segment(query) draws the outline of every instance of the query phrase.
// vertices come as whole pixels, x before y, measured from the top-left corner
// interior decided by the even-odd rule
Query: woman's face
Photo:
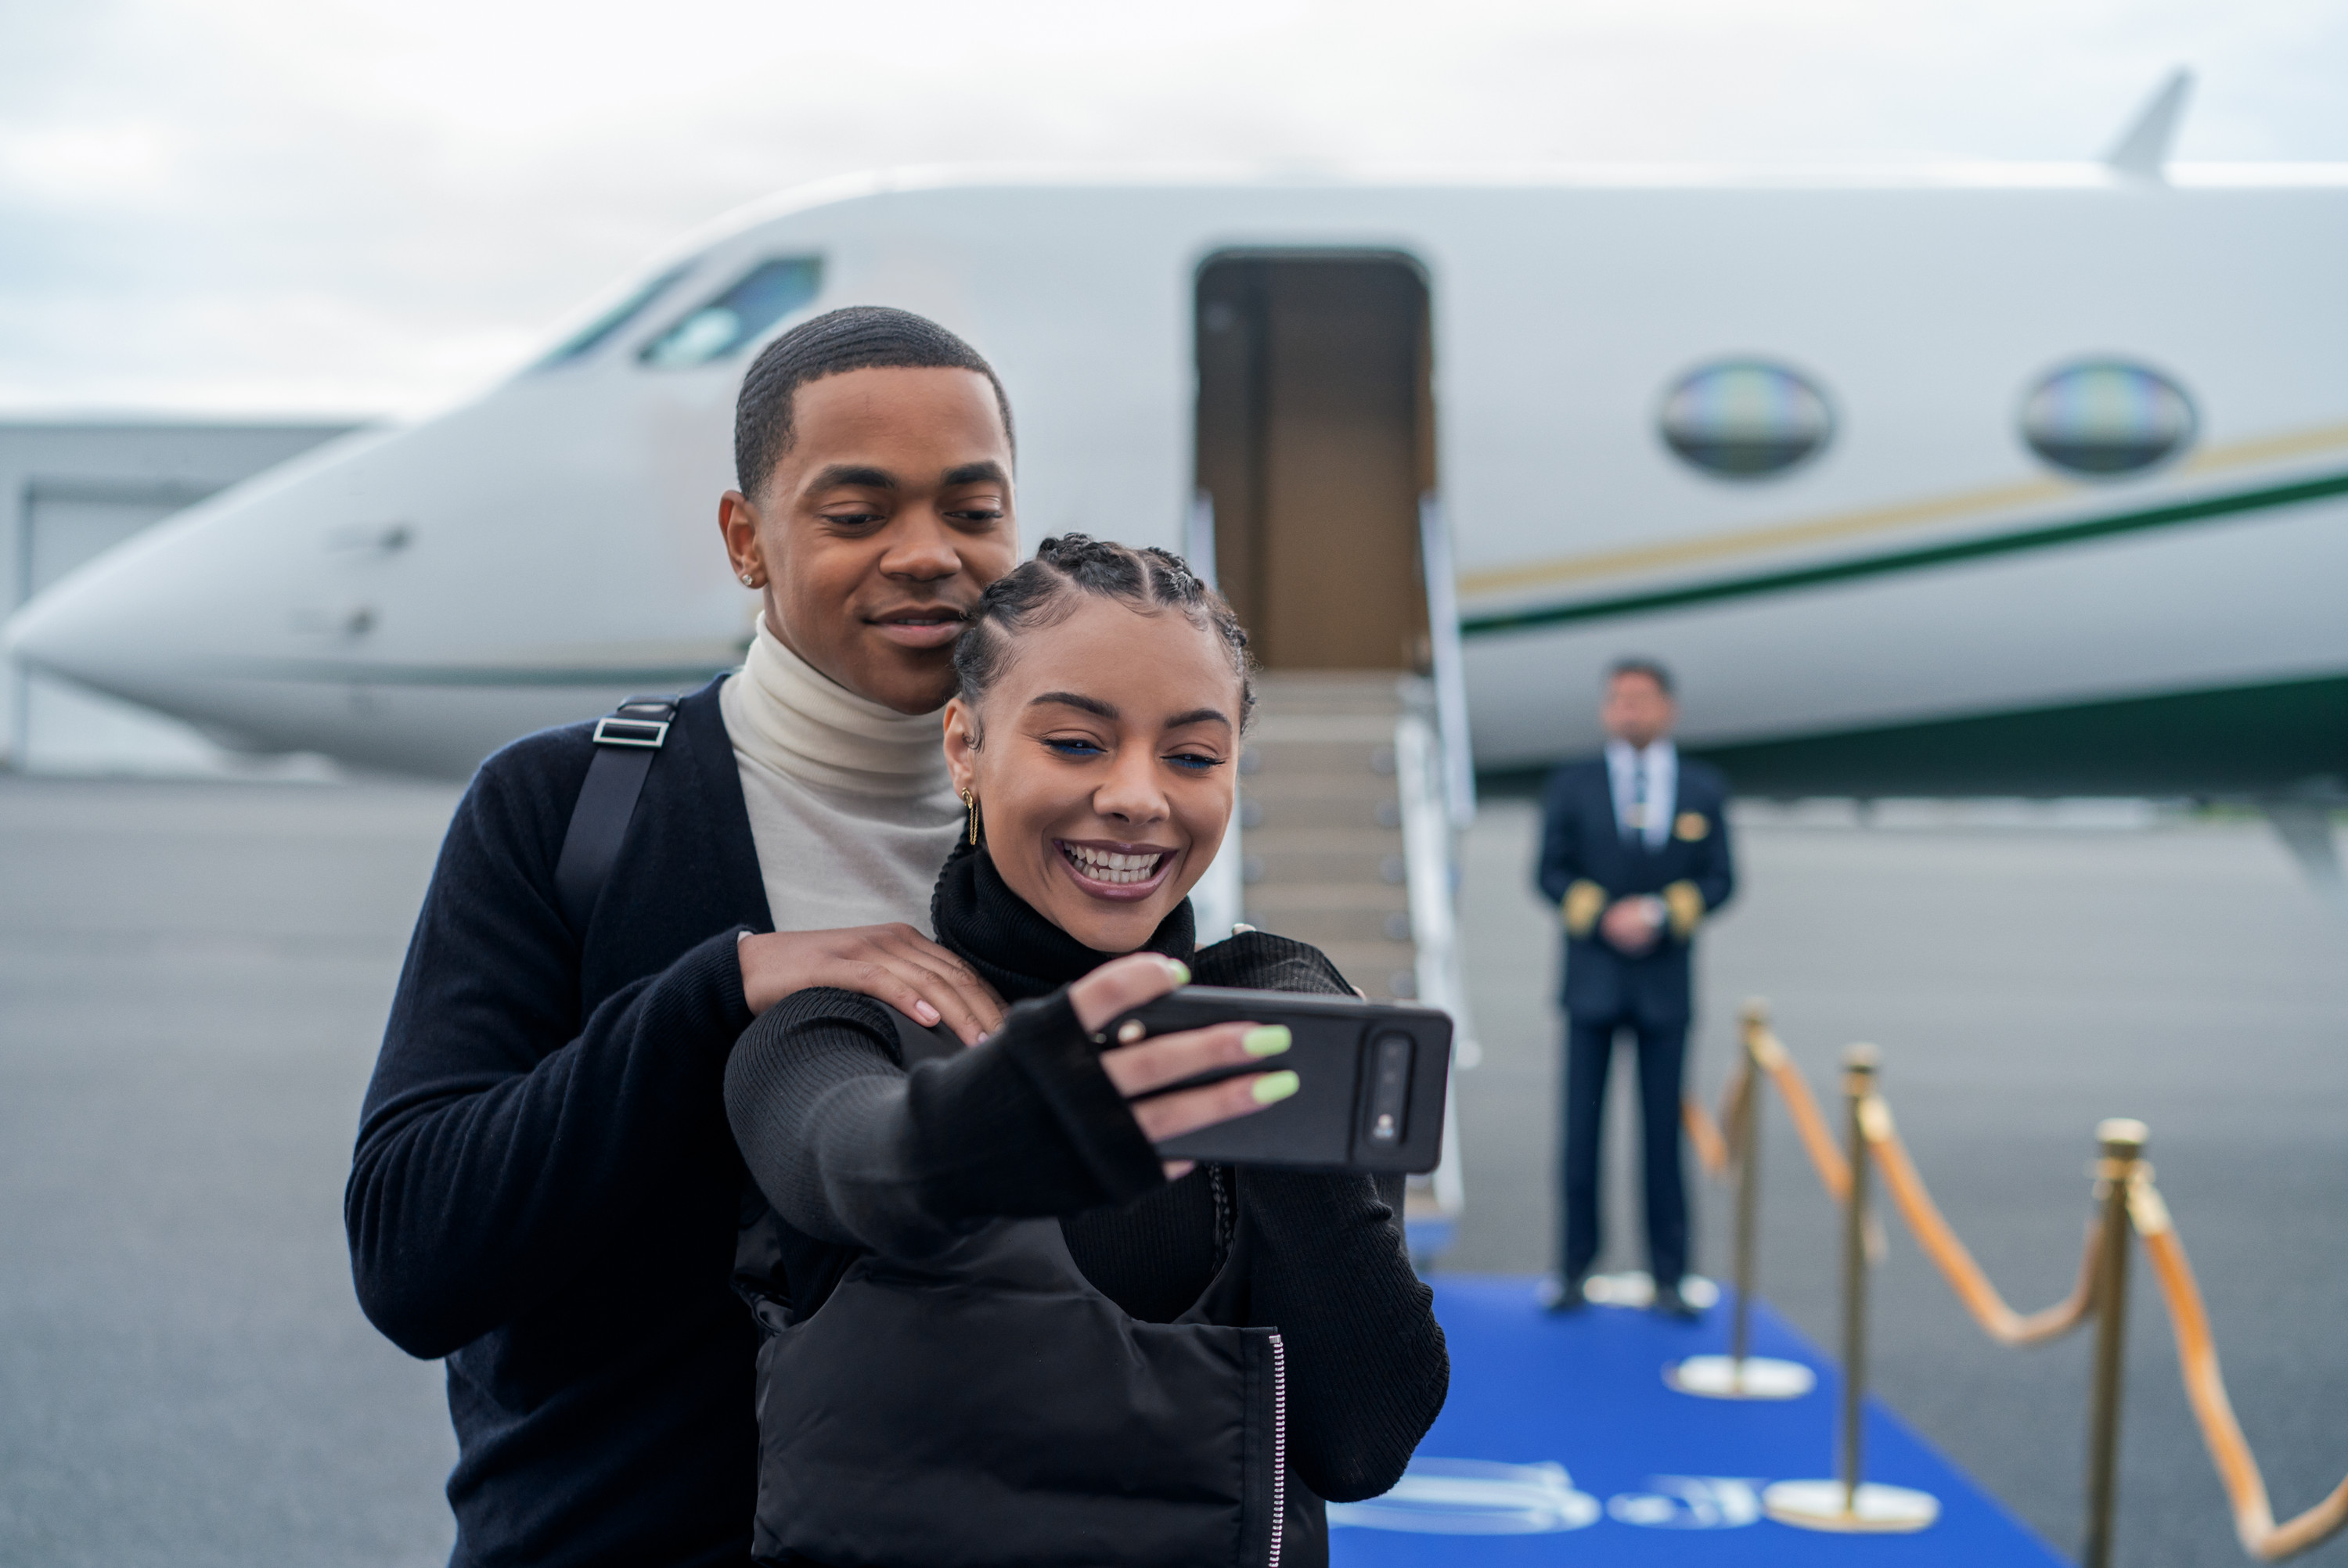
[[[1098,952],[1122,953],[1138,949],[1204,873],[1221,842],[1233,808],[1242,684],[1220,637],[1173,610],[1147,614],[1121,601],[1084,595],[1066,620],[1021,633],[977,714],[957,697],[945,711],[945,750],[955,784],[977,797],[984,849],[1009,887],[1058,927]]]

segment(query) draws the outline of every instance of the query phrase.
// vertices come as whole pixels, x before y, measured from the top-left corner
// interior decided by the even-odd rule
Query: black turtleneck
[[[747,1164],[780,1221],[777,1286],[801,1314],[813,1310],[858,1252],[916,1258],[992,1218],[1059,1215],[1076,1264],[1095,1286],[1138,1319],[1170,1322],[1203,1295],[1223,1255],[1216,1189],[1233,1195],[1230,1223],[1250,1229],[1247,1324],[1280,1327],[1290,1352],[1292,1450],[1307,1485],[1332,1501],[1375,1495],[1392,1484],[1444,1401],[1449,1367],[1428,1292],[1409,1268],[1395,1213],[1366,1175],[1201,1169],[1170,1184],[1067,1005],[1065,986],[1109,958],[1056,927],[1007,888],[986,855],[963,846],[947,861],[932,899],[937,939],[969,962],[1013,1005],[1003,1028],[980,1046],[905,1073],[893,1018],[875,1000],[832,989],[799,992],[766,1012],[740,1039],[726,1070],[726,1110]],[[1349,989],[1325,957],[1306,945],[1252,932],[1198,951],[1188,902],[1177,907],[1145,947],[1189,963],[1200,983],[1342,994]]]

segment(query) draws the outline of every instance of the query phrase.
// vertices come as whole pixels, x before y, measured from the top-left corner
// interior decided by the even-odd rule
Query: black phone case
[[[1434,1009],[1310,994],[1194,986],[1181,989],[1118,1017],[1100,1036],[1105,1048],[1122,1042],[1123,1026],[1138,1020],[1149,1037],[1233,1020],[1286,1025],[1293,1035],[1291,1050],[1274,1057],[1200,1075],[1159,1092],[1169,1092],[1243,1073],[1290,1069],[1300,1074],[1299,1092],[1264,1110],[1168,1141],[1159,1146],[1164,1156],[1229,1163],[1418,1173],[1433,1170],[1439,1161],[1452,1034],[1451,1018]]]

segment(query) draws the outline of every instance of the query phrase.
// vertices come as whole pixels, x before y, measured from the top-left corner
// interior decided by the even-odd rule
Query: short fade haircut
[[[1659,661],[1643,656],[1626,656],[1616,660],[1608,668],[1606,681],[1609,687],[1617,680],[1628,676],[1643,676],[1651,680],[1665,697],[1674,696],[1674,683],[1669,671]]]
[[[985,359],[956,334],[916,313],[883,306],[850,306],[815,316],[781,334],[758,353],[745,374],[737,400],[735,444],[737,485],[744,495],[756,497],[796,437],[793,414],[796,391],[812,381],[854,370],[878,368],[961,369],[983,375],[993,389],[1008,444],[1016,451],[1011,408],[1001,381]]]

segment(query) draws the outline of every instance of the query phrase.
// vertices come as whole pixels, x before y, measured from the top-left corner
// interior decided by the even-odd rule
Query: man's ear
[[[975,791],[979,733],[975,712],[958,695],[950,700],[942,713],[943,734],[942,744],[953,785],[958,794]]]
[[[756,505],[738,490],[727,490],[721,498],[719,509],[720,528],[734,575],[750,587],[763,587],[770,576],[758,542],[759,515]]]

